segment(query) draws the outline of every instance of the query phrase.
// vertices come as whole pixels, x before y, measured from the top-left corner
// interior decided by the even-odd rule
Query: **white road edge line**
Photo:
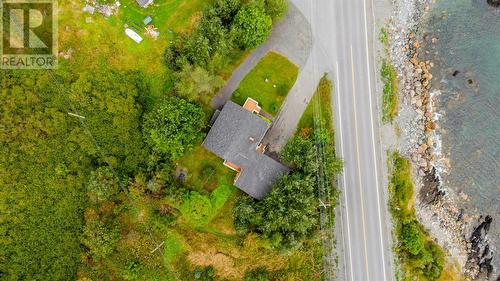
[[[349,258],[350,276],[351,280],[354,278],[353,273],[353,269],[351,260],[352,258],[350,231],[349,223],[348,222],[349,218],[346,195],[347,193],[346,182],[345,167],[343,164],[342,172],[343,184],[344,190],[343,195],[346,213],[347,224],[347,232],[348,244],[347,246],[349,250]],[[341,158],[344,159],[344,148],[343,144],[342,123],[341,113],[340,94],[340,89],[339,74],[340,76],[339,70],[338,61],[336,61],[336,79],[337,84],[336,91],[333,92],[336,94],[338,107],[339,125],[339,131],[341,154]],[[345,257],[345,248],[344,251],[344,259],[346,263],[348,261]],[[341,220],[342,224],[344,222]],[[347,273],[346,276],[347,279]]]
[[[364,200],[363,192],[362,187],[363,185],[361,177],[361,173],[359,148],[359,139],[357,118],[356,107],[356,95],[355,78],[354,67],[353,52],[352,43],[350,46],[350,52],[352,77],[352,81],[353,93],[352,91],[353,101],[354,124],[355,130],[356,153],[358,173],[359,185],[360,194],[361,200],[360,199],[361,205],[362,221],[363,235],[364,248],[365,258],[365,264],[367,272],[367,280],[370,280],[370,273],[368,263],[367,241],[366,240],[367,235],[366,232]]]
[[[382,225],[381,213],[380,204],[380,194],[379,196],[380,191],[378,175],[378,169],[377,164],[376,151],[373,120],[373,114],[372,95],[370,73],[369,51],[368,40],[368,30],[367,23],[366,4],[366,0],[363,0],[364,14],[365,35],[367,68],[369,97],[370,110],[370,114],[372,142],[375,170],[375,174],[377,193],[377,200],[378,214],[379,224],[380,240],[382,252],[382,259],[384,279],[387,277],[386,272],[386,267],[384,251],[383,252],[384,246],[383,240]]]

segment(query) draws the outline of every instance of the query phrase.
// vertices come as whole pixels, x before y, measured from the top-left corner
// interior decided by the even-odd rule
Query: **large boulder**
[[[500,7],[500,0],[487,0],[487,3],[491,6],[496,8]]]

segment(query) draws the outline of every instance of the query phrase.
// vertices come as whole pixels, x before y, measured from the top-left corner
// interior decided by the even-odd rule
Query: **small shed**
[[[143,8],[145,8],[149,6],[149,5],[153,3],[153,0],[136,0],[136,1],[139,5],[140,6]]]
[[[153,19],[151,18],[153,17],[147,16],[146,16],[143,21],[144,25],[147,25],[151,23]]]

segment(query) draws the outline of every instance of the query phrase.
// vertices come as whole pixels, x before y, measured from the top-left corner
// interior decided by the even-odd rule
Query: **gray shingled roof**
[[[257,115],[250,112],[235,103],[228,101],[219,114],[205,140],[203,146],[225,160],[233,163],[237,165],[241,168],[241,173],[235,184],[239,188],[254,198],[261,199],[266,193],[270,191],[272,184],[277,180],[280,175],[288,173],[289,169],[280,163],[256,150],[269,126],[268,123],[263,120]]]

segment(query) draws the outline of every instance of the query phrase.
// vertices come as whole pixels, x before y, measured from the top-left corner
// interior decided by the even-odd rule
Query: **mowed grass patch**
[[[309,103],[306,109],[302,115],[297,128],[300,132],[301,129],[314,129],[315,111],[316,109],[317,114],[321,119],[322,125],[326,127],[329,131],[333,131],[333,127],[332,122],[333,122],[331,96],[333,92],[333,84],[325,75],[320,81],[315,93]],[[320,106],[315,109],[315,104]]]
[[[200,145],[177,161],[178,166],[187,171],[187,175],[184,182],[186,186],[204,193],[209,192],[218,187],[220,183],[228,184],[232,184],[233,180],[236,175],[236,172],[223,165],[224,160],[220,158]]]
[[[273,115],[277,113],[286,96],[296,81],[298,73],[298,67],[284,56],[274,52],[270,52],[259,61],[259,62],[245,77],[241,82],[239,86],[232,96],[232,100],[242,106],[247,98],[250,97],[255,100],[258,101],[263,110]]]

